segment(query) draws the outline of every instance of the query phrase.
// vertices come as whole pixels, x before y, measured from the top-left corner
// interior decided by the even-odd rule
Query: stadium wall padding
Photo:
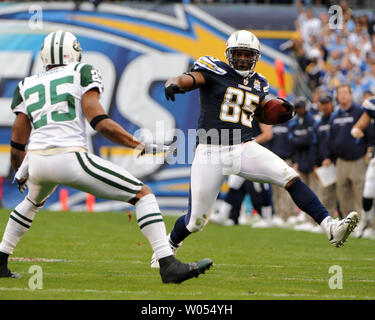
[[[11,99],[17,83],[25,77],[43,70],[39,54],[44,37],[50,32],[62,29],[70,31],[76,35],[83,49],[83,62],[94,65],[100,72],[104,81],[105,90],[100,100],[110,116],[128,131],[144,138],[161,143],[172,143],[173,138],[179,151],[178,159],[169,158],[166,164],[162,157],[148,158],[137,164],[130,152],[114,145],[87,126],[90,151],[123,166],[150,186],[158,197],[162,208],[177,210],[186,208],[189,183],[189,170],[195,143],[194,131],[199,114],[199,94],[197,90],[178,96],[174,103],[165,100],[163,86],[168,78],[189,70],[194,60],[204,55],[211,55],[224,60],[225,40],[235,29],[251,29],[261,39],[262,57],[256,69],[270,81],[270,90],[273,95],[280,89],[273,64],[277,57],[285,62],[285,76],[287,93],[291,94],[293,83],[293,71],[289,58],[279,51],[280,44],[293,36],[294,20],[297,15],[296,7],[258,7],[253,5],[209,6],[179,5],[158,5],[139,7],[105,3],[96,8],[87,2],[79,8],[74,2],[54,3],[47,2],[40,6],[29,3],[1,4],[0,10],[0,175],[4,177],[4,205],[12,209],[25,196],[20,194],[13,180],[14,175],[9,159],[11,128],[14,118],[10,108]],[[84,196],[69,188],[71,207],[77,210],[84,209]],[[105,210],[123,209],[122,204],[104,202],[99,198],[97,208]],[[59,187],[46,203],[46,208],[59,209]],[[225,184],[221,192],[226,191]]]

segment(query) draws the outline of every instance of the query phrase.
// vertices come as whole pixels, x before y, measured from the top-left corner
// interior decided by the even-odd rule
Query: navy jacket
[[[289,126],[288,128],[289,123],[287,122],[285,123],[278,124],[272,126],[273,137],[269,142],[269,149],[281,158],[284,159],[291,158],[292,152],[291,142],[289,139]]]
[[[316,164],[317,166],[321,166],[323,160],[327,158],[329,158],[330,154],[329,148],[329,144],[330,116],[326,116],[328,117],[323,117],[319,120],[315,122],[314,127],[316,142]]]
[[[349,161],[358,159],[364,156],[366,152],[368,144],[367,134],[367,129],[364,131],[365,137],[361,139],[356,139],[351,136],[350,131],[365,110],[353,104],[348,110],[344,111],[341,108],[332,113],[329,122],[330,126],[329,149],[330,152],[329,157],[334,161],[338,158]]]
[[[314,130],[314,119],[310,113],[306,113],[303,118],[296,117],[290,121],[289,127],[290,131],[289,135],[292,147],[292,161],[298,164],[298,170],[302,172],[307,173],[312,171],[316,163],[315,153],[316,153]]]

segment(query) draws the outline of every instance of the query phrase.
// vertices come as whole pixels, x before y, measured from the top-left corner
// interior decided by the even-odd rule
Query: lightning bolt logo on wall
[[[30,28],[28,23],[32,16],[27,3],[7,4],[0,7],[0,78],[2,85],[0,89],[0,106],[2,113],[0,120],[0,176],[7,177],[4,190],[6,206],[11,206],[19,200],[19,196],[14,194],[16,188],[10,187],[12,173],[9,157],[10,130],[14,119],[10,106],[14,90],[18,82],[28,75],[42,71],[42,62],[39,56],[41,44],[48,33],[61,29],[69,31],[76,35],[82,47],[82,61],[94,65],[101,73],[105,89],[101,99],[108,114],[130,132],[148,142],[170,144],[175,140],[176,147],[187,155],[194,146],[183,139],[176,139],[177,130],[187,137],[189,129],[196,128],[199,111],[198,92],[189,93],[180,98],[178,109],[164,99],[163,83],[169,78],[187,71],[192,62],[202,56],[209,54],[224,61],[225,42],[228,36],[234,29],[195,6],[189,5],[171,5],[165,14],[165,6],[153,11],[106,3],[102,3],[96,10],[89,3],[77,9],[73,2],[43,4],[43,29]],[[188,188],[175,188],[174,185],[188,185],[189,177],[189,160],[185,159],[186,166],[179,163],[165,163],[162,156],[146,166],[141,161],[136,161],[129,150],[113,146],[105,139],[96,135],[94,130],[87,126],[91,151],[109,159],[122,166],[151,186],[157,196],[167,196],[165,203],[172,208],[187,206],[186,196]],[[273,76],[272,57],[267,57],[256,66],[258,72],[269,75],[271,90],[277,91],[277,78]],[[52,208],[57,206],[57,196],[52,196],[47,204]],[[291,74],[286,73],[287,90],[291,90],[292,83]],[[170,195],[178,197],[178,201],[172,201]],[[154,181],[147,181],[149,177]]]

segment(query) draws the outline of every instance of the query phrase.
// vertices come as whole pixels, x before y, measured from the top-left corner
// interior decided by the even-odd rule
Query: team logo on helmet
[[[79,40],[75,40],[73,44],[73,49],[78,52],[81,52],[82,50],[79,42],[77,41]]]

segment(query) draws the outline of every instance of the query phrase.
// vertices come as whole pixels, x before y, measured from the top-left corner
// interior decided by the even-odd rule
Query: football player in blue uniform
[[[201,110],[198,124],[197,145],[191,169],[189,212],[178,219],[169,237],[169,241],[175,252],[184,239],[192,233],[202,230],[209,220],[217,196],[226,176],[236,174],[249,180],[266,183],[272,183],[286,188],[298,207],[310,215],[323,228],[332,244],[337,247],[341,246],[359,221],[359,215],[355,212],[350,213],[346,219],[341,221],[333,220],[314,193],[299,178],[297,172],[271,151],[254,141],[252,135],[252,120],[255,116],[260,122],[268,124],[264,119],[262,110],[268,100],[269,85],[265,77],[253,70],[260,57],[260,44],[255,35],[244,29],[232,34],[227,40],[225,53],[228,64],[210,56],[204,56],[195,61],[191,71],[165,81],[165,99],[175,101],[175,95],[199,88]],[[294,106],[282,98],[286,112],[279,114],[279,123],[285,122],[295,115]],[[157,261],[152,258],[151,267],[157,267]]]
[[[375,217],[372,211],[373,203],[375,196],[375,161],[374,152],[372,151],[370,155],[371,160],[370,161],[367,168],[365,178],[364,188],[362,196],[362,213],[361,211],[362,220],[358,227],[356,231],[356,235],[358,238],[363,237],[367,228],[369,234],[375,234],[375,230],[371,230],[370,226],[372,221]],[[365,111],[354,125],[351,131],[351,134],[354,138],[359,139],[363,138],[365,135],[363,131],[369,126],[372,118],[375,118],[375,96],[372,96],[365,100],[362,106]]]

